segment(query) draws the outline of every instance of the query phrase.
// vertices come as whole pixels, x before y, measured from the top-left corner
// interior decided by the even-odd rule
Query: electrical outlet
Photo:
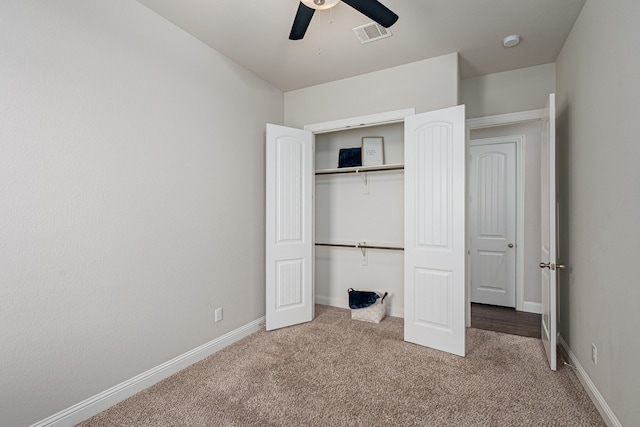
[[[222,321],[223,317],[223,311],[222,307],[215,309],[215,322],[219,322]]]
[[[597,366],[597,348],[595,344],[593,342],[591,345],[592,352],[591,358],[592,356],[592,360]]]

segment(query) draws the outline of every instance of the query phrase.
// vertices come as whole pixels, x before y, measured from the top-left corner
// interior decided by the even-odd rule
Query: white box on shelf
[[[361,153],[363,166],[369,166],[384,165],[384,137],[362,137],[362,148]]]

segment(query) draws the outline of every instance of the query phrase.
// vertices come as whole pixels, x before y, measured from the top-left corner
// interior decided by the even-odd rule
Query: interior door
[[[469,170],[470,199],[469,203],[470,231],[470,285],[472,302],[510,307],[516,307],[516,247],[515,243],[516,233],[516,142],[510,142],[476,145],[470,147],[471,160]]]
[[[541,257],[540,266],[542,270],[541,278],[542,300],[541,337],[552,370],[556,370],[557,328],[557,267],[564,268],[557,265],[556,183],[556,151],[555,94],[550,94],[542,119],[541,140]]]
[[[314,314],[314,303],[313,266],[314,262],[313,243],[313,182],[314,178],[313,137],[312,132],[268,124],[266,131],[266,329],[271,330],[305,322],[312,321]]]
[[[410,116],[405,119],[405,259],[404,263],[405,299],[404,340],[462,356],[465,356],[465,258],[466,254],[465,241],[465,106],[458,106],[437,111]]]

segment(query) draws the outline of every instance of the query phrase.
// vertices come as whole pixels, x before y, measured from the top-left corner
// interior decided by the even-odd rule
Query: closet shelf
[[[388,165],[365,166],[352,167],[340,168],[326,169],[316,170],[314,174],[319,175],[340,174],[357,173],[372,172],[381,171],[404,170],[404,164],[386,164]]]
[[[382,246],[374,245],[360,244],[351,245],[345,244],[323,243],[315,243],[316,246],[344,247],[346,248],[369,249],[374,249],[393,250],[402,251],[405,249],[401,247]]]

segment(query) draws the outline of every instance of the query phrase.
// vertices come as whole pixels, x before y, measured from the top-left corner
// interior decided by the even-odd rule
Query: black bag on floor
[[[349,307],[352,309],[358,309],[368,307],[374,304],[380,296],[376,292],[368,291],[357,291],[352,288],[348,288],[349,300]]]

